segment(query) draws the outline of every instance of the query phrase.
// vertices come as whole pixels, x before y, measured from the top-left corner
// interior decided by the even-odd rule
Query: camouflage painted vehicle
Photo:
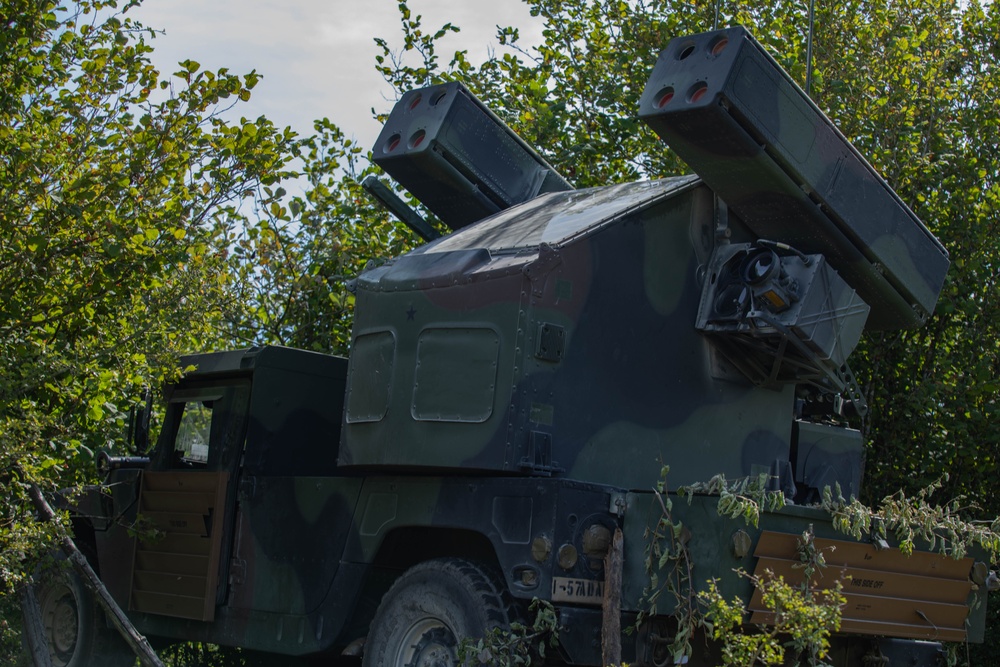
[[[408,92],[395,107],[374,150],[375,160],[454,231],[358,277],[351,359],[275,347],[195,355],[183,361],[197,368],[165,391],[166,418],[149,460],[108,459],[107,492],[90,495],[75,522],[77,542],[88,545],[103,581],[142,633],[167,640],[199,640],[287,655],[363,653],[364,665],[417,666],[455,664],[457,642],[524,618],[534,597],[553,603],[562,629],[556,662],[600,665],[602,617],[619,601],[623,628],[647,608],[646,534],[663,515],[653,488],[668,463],[671,486],[762,475],[791,502],[753,527],[719,516],[712,495],[674,504],[674,518],[690,530],[686,546],[696,591],[715,578],[726,596],[743,596],[751,624],[770,621],[750,582],[733,571],[797,574],[797,536],[812,525],[833,577],[843,579],[848,600],[830,658],[836,665],[937,664],[942,641],[982,641],[986,608],[982,564],[920,552],[906,559],[892,546],[856,541],[834,532],[828,515],[810,505],[828,485],[856,494],[862,478],[862,438],[846,419],[867,410],[846,361],[865,328],[883,330],[919,325],[932,311],[948,267],[947,252],[840,133],[742,28],[676,39],[663,51],[640,102],[640,115],[698,174],[576,191],[458,82]],[[669,647],[677,630],[670,603],[623,638],[623,659],[634,665],[672,665]],[[47,608],[60,667],[112,664],[78,649],[91,645],[81,624],[59,632],[56,610],[74,596],[69,588]],[[623,566],[606,572],[605,558],[617,531],[623,532]],[[718,656],[698,642],[689,664],[716,664]],[[123,526],[137,522],[147,537],[138,541]],[[386,198],[404,219],[416,215]],[[620,583],[620,601],[604,593]]]

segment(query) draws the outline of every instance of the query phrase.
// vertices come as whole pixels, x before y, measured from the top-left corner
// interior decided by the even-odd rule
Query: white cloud
[[[147,0],[134,14],[148,26],[167,31],[154,42],[153,62],[163,73],[175,72],[177,62],[189,58],[212,70],[224,67],[241,74],[254,69],[263,76],[249,103],[239,107],[239,114],[250,117],[266,115],[279,126],[289,125],[301,133],[310,133],[313,119],[326,116],[367,147],[373,143],[380,128],[371,117],[370,109],[388,110],[390,90],[374,69],[377,50],[372,38],[379,36],[397,45],[400,24],[396,0],[287,0],[281,3],[265,0]],[[410,0],[411,11],[422,15],[425,29],[434,31],[448,21],[460,27],[462,32],[447,37],[441,44],[441,60],[446,61],[454,50],[467,50],[474,63],[485,58],[495,41],[496,24],[519,26],[525,44],[539,43],[542,23],[529,15],[527,6],[516,0],[468,0],[462,3],[445,0]]]

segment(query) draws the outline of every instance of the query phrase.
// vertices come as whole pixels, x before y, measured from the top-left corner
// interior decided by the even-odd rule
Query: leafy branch
[[[643,595],[648,608],[639,612],[636,628],[657,611],[657,599],[666,591],[675,597],[674,614],[677,630],[669,646],[673,664],[680,664],[693,654],[692,640],[700,629],[720,644],[725,665],[784,664],[786,649],[791,649],[799,659],[804,658],[814,667],[822,667],[830,647],[829,637],[840,628],[841,609],[845,602],[840,581],[831,589],[815,590],[812,583],[826,565],[824,553],[816,547],[811,526],[798,540],[799,567],[803,570],[803,582],[796,586],[785,582],[782,577],[749,575],[741,569],[736,572],[749,579],[761,594],[762,604],[769,618],[768,624],[749,628],[745,601],[737,597],[730,601],[725,600],[714,581],[710,581],[708,590],[696,593],[693,584],[693,566],[687,547],[690,533],[682,523],[673,519],[670,499],[666,495],[665,477],[669,469],[665,465],[654,493],[663,511],[654,529],[648,528],[645,565],[650,581]],[[714,490],[720,495],[719,514],[736,519],[741,517],[756,526],[761,505],[769,510],[783,506],[783,495],[779,498],[765,488],[766,480],[744,480],[729,484],[719,475],[708,483],[694,487]],[[664,582],[660,584],[660,575],[665,572]],[[688,494],[693,487],[685,487]]]
[[[706,481],[680,487],[677,492],[680,497],[687,497],[689,505],[695,494],[714,495],[719,496],[717,510],[719,515],[735,519],[742,517],[746,524],[754,527],[758,527],[761,511],[774,512],[785,506],[785,497],[782,492],[768,489],[772,477],[768,473],[763,473],[756,476],[750,476],[729,482],[722,473]]]
[[[900,550],[907,555],[912,553],[917,540],[926,542],[930,549],[955,558],[963,558],[971,548],[982,547],[995,559],[1000,553],[1000,517],[988,523],[969,521],[961,516],[976,508],[971,505],[963,505],[964,497],[959,497],[944,505],[933,505],[929,499],[948,481],[945,477],[918,491],[915,496],[909,496],[902,490],[885,497],[877,509],[871,509],[855,499],[845,500],[838,485],[835,489],[825,488],[820,506],[832,515],[834,528],[859,540],[869,535],[885,541],[892,535],[898,541]]]
[[[515,621],[510,624],[509,628],[493,628],[482,638],[475,641],[465,637],[459,645],[458,657],[461,664],[486,664],[502,667],[533,664],[536,657],[544,661],[547,645],[551,648],[558,646],[558,621],[555,609],[550,602],[536,598],[530,604],[529,611],[536,614],[530,625]]]
[[[840,582],[833,589],[813,590],[808,576],[799,586],[789,584],[781,576],[751,576],[740,570],[741,575],[749,578],[761,595],[761,601],[770,618],[769,624],[746,627],[746,612],[743,601],[737,597],[727,602],[719,591],[715,581],[710,582],[708,590],[699,594],[698,599],[705,607],[703,624],[711,637],[721,643],[723,664],[728,666],[779,665],[785,664],[785,649],[791,649],[796,657],[795,664],[800,664],[803,657],[811,667],[825,667],[829,664],[824,661],[830,649],[829,637],[840,628],[841,609],[846,602]],[[802,539],[808,539],[808,530]]]
[[[674,521],[672,514],[672,502],[667,491],[666,478],[670,467],[665,465],[661,469],[661,477],[653,491],[661,509],[660,518],[652,529],[647,526],[644,536],[646,541],[644,566],[649,580],[642,594],[647,608],[639,611],[635,627],[639,627],[648,617],[657,614],[657,605],[661,596],[666,593],[674,598],[673,612],[678,624],[678,629],[668,649],[675,664],[679,664],[687,656],[692,654],[691,641],[701,622],[694,593],[693,578],[693,565],[687,546],[691,532],[679,521]]]

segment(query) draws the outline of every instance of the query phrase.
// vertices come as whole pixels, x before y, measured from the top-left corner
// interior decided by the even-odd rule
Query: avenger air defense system
[[[665,464],[671,490],[722,475],[731,480],[761,476],[790,502],[780,511],[762,513],[758,527],[721,515],[711,494],[673,503],[671,522],[682,525],[692,593],[716,580],[726,598],[742,598],[748,626],[774,620],[742,571],[801,579],[797,538],[810,527],[826,557],[825,585],[840,580],[847,600],[828,660],[837,665],[933,665],[941,658],[941,642],[983,641],[988,569],[984,563],[919,550],[908,557],[880,539],[858,541],[833,530],[830,515],[812,505],[827,486],[856,495],[863,470],[862,437],[846,420],[867,410],[847,360],[863,331],[919,326],[932,312],[949,264],[945,249],[845,138],[746,31],[739,27],[674,40],[662,52],[639,103],[639,116],[692,168],[694,175],[576,190],[457,81],[408,92],[397,102],[374,148],[374,160],[453,231],[363,273],[355,282],[355,323],[349,359],[275,347],[193,355],[183,362],[196,368],[165,390],[166,412],[157,444],[145,460],[106,459],[108,491],[85,497],[74,521],[77,542],[86,548],[108,589],[141,632],[164,640],[197,640],[286,655],[362,655],[365,666],[456,665],[460,641],[526,618],[533,598],[554,605],[560,644],[546,659],[571,665],[601,665],[601,628],[609,614],[621,622],[624,661],[645,666],[675,664],[676,601],[666,594],[650,609],[647,546],[665,508],[654,490]],[[115,664],[95,649],[109,630],[71,578],[39,587],[43,616],[56,667],[95,667]],[[371,189],[429,239],[437,235],[376,183]],[[686,664],[718,664],[712,644],[697,638]],[[621,543],[621,567],[605,562]]]

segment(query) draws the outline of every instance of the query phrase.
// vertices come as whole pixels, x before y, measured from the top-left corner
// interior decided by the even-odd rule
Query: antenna
[[[812,71],[813,73],[812,62],[812,51],[814,31],[814,17],[815,19],[814,4],[815,0],[810,0],[809,9],[809,25],[807,39],[807,54],[805,92],[807,97],[811,97]]]

